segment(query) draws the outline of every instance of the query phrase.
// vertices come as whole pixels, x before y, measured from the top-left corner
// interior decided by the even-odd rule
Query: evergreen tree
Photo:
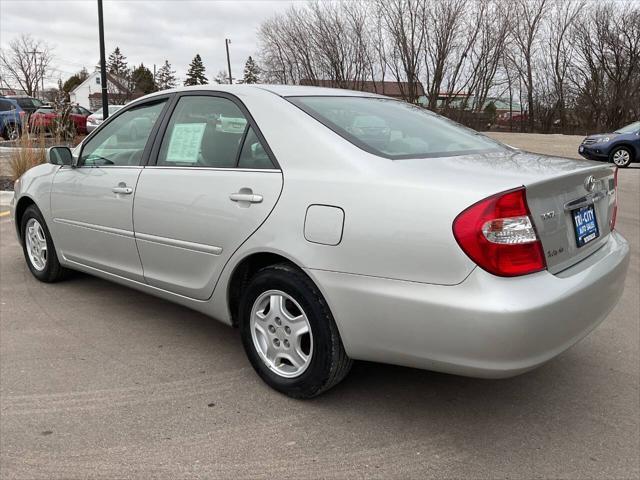
[[[131,72],[131,79],[133,84],[134,90],[139,91],[145,94],[150,93],[156,91],[156,88],[152,72],[142,63]]]
[[[85,67],[81,71],[73,75],[63,83],[62,90],[68,94],[72,91],[79,85],[87,79],[89,75]]]
[[[196,55],[190,64],[186,75],[186,79],[184,83],[185,86],[196,85],[201,85],[208,84],[208,80],[205,74],[205,68],[203,64],[202,60],[199,54]]]
[[[119,47],[116,47],[114,51],[110,55],[107,62],[107,71],[110,73],[125,79],[128,73],[128,69],[127,65],[126,58],[120,51]]]
[[[251,84],[260,83],[260,69],[250,55],[245,63],[243,79],[242,83]]]
[[[176,72],[172,70],[170,63],[165,59],[164,65],[157,71],[156,80],[156,86],[158,90],[163,90],[173,88],[177,86],[177,83],[175,75]]]

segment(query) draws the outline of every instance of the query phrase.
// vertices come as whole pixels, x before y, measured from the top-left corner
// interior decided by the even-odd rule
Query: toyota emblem
[[[594,190],[596,182],[595,178],[592,174],[585,179],[584,184],[584,188],[588,191],[586,192],[591,192]]]

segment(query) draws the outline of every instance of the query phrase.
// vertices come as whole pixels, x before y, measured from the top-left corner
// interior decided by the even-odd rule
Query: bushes
[[[14,181],[30,168],[41,163],[45,163],[46,159],[46,145],[44,135],[35,136],[24,133],[19,139],[15,141],[15,146],[11,150],[9,161],[12,177]]]

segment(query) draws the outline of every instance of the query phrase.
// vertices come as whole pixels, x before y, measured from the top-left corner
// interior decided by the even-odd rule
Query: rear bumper
[[[623,237],[614,231],[603,247],[584,260],[557,275],[544,272],[516,278],[500,278],[476,268],[464,282],[455,286],[441,286],[332,272],[307,270],[322,290],[332,310],[348,354],[355,359],[383,362],[477,377],[497,378],[513,376],[536,367],[556,356],[581,339],[605,319],[622,294],[629,260],[629,246]]]

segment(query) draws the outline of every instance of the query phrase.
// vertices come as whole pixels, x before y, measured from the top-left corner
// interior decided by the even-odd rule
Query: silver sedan
[[[260,377],[275,389],[300,399],[315,396],[338,383],[348,372],[353,359],[384,362],[464,375],[494,378],[512,376],[535,368],[571,346],[602,322],[621,296],[629,259],[629,245],[615,229],[617,206],[617,172],[611,165],[530,154],[511,148],[418,107],[377,95],[312,87],[219,85],[163,91],[134,101],[107,120],[73,152],[60,146],[48,150],[49,163],[29,169],[16,184],[12,210],[28,268],[39,281],[61,280],[69,270],[80,270],[185,305],[238,328],[248,357]]]
[[[87,133],[90,133],[103,123],[104,119],[102,109],[100,108],[93,113],[87,117],[87,121],[86,125]],[[109,116],[113,114],[123,107],[122,105],[108,105],[108,112]]]

